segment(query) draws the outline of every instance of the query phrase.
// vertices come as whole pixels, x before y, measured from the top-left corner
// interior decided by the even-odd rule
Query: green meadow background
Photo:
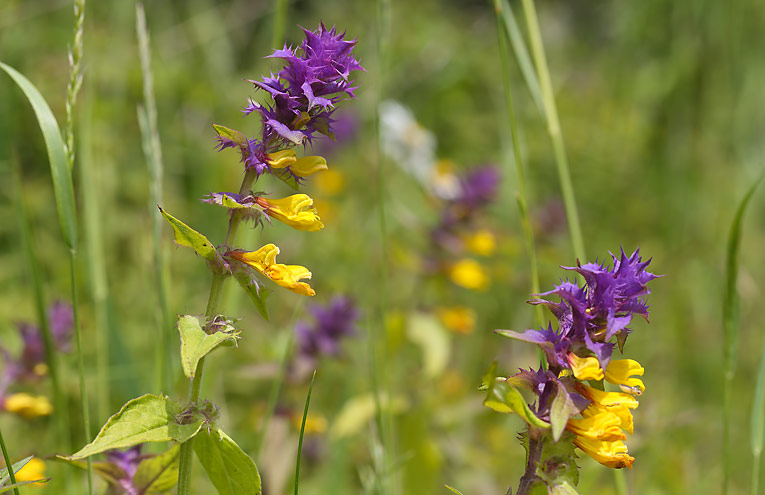
[[[304,190],[317,200],[326,227],[318,233],[299,232],[278,224],[240,234],[239,246],[252,250],[270,241],[281,247],[280,262],[308,266],[317,295],[310,300],[276,287],[269,301],[271,319],[266,322],[233,283],[227,285],[222,308],[244,332],[238,349],[219,350],[208,359],[202,394],[220,407],[224,428],[258,464],[268,495],[291,494],[300,418],[311,375],[293,364],[295,321],[307,319],[311,304],[324,304],[337,294],[351,295],[362,311],[357,336],[344,342],[342,357],[320,359],[310,409],[319,425],[306,435],[300,483],[302,495],[373,493],[446,494],[446,483],[469,495],[503,494],[524,472],[524,452],[516,438],[522,421],[482,407],[481,375],[495,359],[504,375],[536,364],[536,349],[492,334],[496,328],[531,329],[530,272],[515,196],[518,187],[513,163],[494,11],[490,1],[289,1],[283,33],[293,46],[303,39],[298,25],[315,30],[320,20],[358,38],[357,55],[367,72],[357,74],[358,99],[344,103],[339,113],[357,121],[356,134],[326,153],[330,167],[341,175],[342,188],[311,180]],[[537,7],[589,259],[609,260],[608,251],[640,249],[652,272],[666,275],[650,284],[651,322],[634,320],[625,355],[644,364],[646,390],[635,413],[635,433],[627,441],[635,466],[624,473],[629,494],[719,494],[722,479],[723,315],[727,239],[738,204],[763,171],[765,138],[765,59],[762,55],[765,8],[757,0],[604,1],[544,0]],[[136,115],[144,96],[133,1],[88,1],[84,31],[83,85],[76,110],[77,160],[74,173],[82,240],[78,261],[80,312],[93,433],[128,399],[150,392],[185,397],[189,386],[178,364],[178,338],[171,322],[159,323],[153,259],[151,181]],[[275,7],[271,1],[154,1],[145,2],[164,168],[162,207],[218,243],[223,241],[227,218],[224,210],[198,201],[207,192],[236,190],[244,173],[234,151],[215,152],[213,122],[257,135],[258,119],[240,115],[248,97],[263,98],[247,82],[280,67],[263,57],[274,49]],[[27,209],[47,300],[71,301],[68,251],[60,235],[45,146],[29,103],[6,75],[0,76],[0,344],[14,351],[20,347],[15,322],[36,320],[32,286],[15,203],[20,195]],[[446,277],[425,276],[422,266],[430,251],[429,231],[438,221],[442,205],[380,149],[376,135],[376,109],[380,99],[393,99],[410,108],[420,125],[435,134],[437,158],[451,161],[458,172],[489,163],[501,167],[501,191],[479,221],[497,237],[496,251],[479,259],[490,275],[490,286],[479,292],[457,286]],[[765,223],[763,190],[756,191],[743,223],[738,272],[740,326],[731,423],[731,493],[750,493],[752,465],[750,420],[763,338]],[[0,1],[0,60],[22,72],[39,88],[63,126],[73,21],[71,1]],[[513,59],[510,63],[542,291],[567,275],[557,267],[576,264],[562,210],[558,178],[547,128]],[[73,446],[55,445],[53,417],[26,420],[0,412],[0,425],[12,458],[72,453],[83,445],[74,354],[63,357],[62,381],[69,396]],[[164,226],[169,314],[202,314],[209,288],[209,270],[191,250],[173,247],[170,227]],[[582,455],[579,490],[583,495],[616,493],[613,472]],[[478,317],[472,334],[449,332],[432,316],[435,308],[471,307]],[[378,431],[372,392],[381,389],[390,395],[387,438]],[[171,377],[158,387],[156,353],[165,334]],[[264,176],[255,187],[277,195],[290,192],[279,182]],[[199,464],[194,467],[196,493],[213,493]],[[56,477],[47,488],[26,488],[23,493],[58,493]],[[44,381],[25,391],[51,396],[49,381]],[[23,187],[14,187],[12,163],[21,167]],[[48,475],[59,476],[66,470],[49,461]],[[91,172],[92,188],[83,188],[82,169]],[[520,3],[509,2],[523,27]]]

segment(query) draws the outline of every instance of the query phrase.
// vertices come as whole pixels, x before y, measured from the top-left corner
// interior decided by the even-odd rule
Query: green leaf
[[[164,211],[160,206],[159,208],[160,212],[168,221],[174,229],[176,243],[185,246],[190,247],[196,251],[201,256],[210,261],[216,261],[218,257],[217,253],[213,245],[206,237]]]
[[[176,485],[178,478],[180,445],[175,445],[163,453],[144,460],[139,465],[133,479],[133,485],[139,489],[139,493],[144,494],[162,493],[168,491]]]
[[[261,315],[265,320],[269,320],[269,315],[266,303],[266,299],[270,295],[271,291],[264,286],[258,286],[246,273],[240,272],[236,272],[234,275],[236,279],[248,295]]]
[[[234,327],[226,324],[223,330],[216,331],[215,333],[209,334],[204,330],[198,318],[190,315],[184,315],[179,317],[178,326],[181,342],[181,359],[184,372],[186,376],[190,379],[194,378],[198,362],[221,344],[225,342],[229,342],[236,343],[240,332],[235,331]]]
[[[247,139],[240,131],[216,124],[213,124],[213,129],[217,132],[219,136],[230,139],[235,142],[238,146],[243,147],[249,146]]]
[[[553,486],[550,491],[550,495],[579,495],[579,492],[571,485],[567,482],[564,481],[563,483]]]
[[[579,413],[579,411],[562,382],[555,382],[557,388],[555,397],[553,399],[550,412],[550,422],[552,429],[553,439],[557,442],[560,438],[570,417]]]
[[[305,426],[309,408],[312,391],[314,385],[316,374],[316,370],[314,370],[312,376],[311,382],[308,391],[304,407],[299,437],[294,485],[294,495],[298,495],[299,491],[300,468],[302,456],[302,448],[305,430]]]
[[[228,435],[215,425],[211,425],[210,428],[203,429],[194,439],[193,445],[196,455],[207,472],[208,476],[220,495],[261,495],[261,481],[256,465],[252,460]]]
[[[447,331],[435,317],[420,313],[416,313],[409,318],[409,323],[407,326],[407,335],[410,340],[419,346],[423,354],[423,369],[424,375],[428,378],[434,378],[441,374],[446,368],[448,364],[450,355],[450,341]]]
[[[453,493],[457,495],[463,495],[460,491],[453,487],[444,484],[443,486],[449,490]]]
[[[177,418],[182,412],[183,407],[165,396],[147,394],[127,402],[120,411],[110,418],[93,441],[67,459],[74,460],[81,459],[108,450],[125,448],[145,442],[160,442],[174,440],[180,443],[187,441],[198,433],[203,423],[204,418],[201,414],[195,413],[187,424],[180,424]]]
[[[296,176],[291,173],[286,169],[278,169],[272,170],[272,175],[279,179],[295,191],[299,191],[299,183],[297,180]]]
[[[13,473],[16,473],[24,467],[34,456],[30,456],[17,462],[12,465]],[[7,468],[3,468],[0,472],[0,485],[5,484],[10,478],[9,473]]]
[[[35,483],[46,483],[52,479],[50,478],[46,478],[42,479],[18,482],[14,484],[0,487],[0,493],[4,493],[19,487]]]
[[[32,106],[38,121],[46,146],[51,172],[54,193],[60,225],[64,241],[71,250],[77,250],[77,224],[73,183],[70,169],[67,162],[65,145],[62,139],[61,131],[53,114],[44,98],[37,89],[25,76],[6,64],[0,62],[0,66],[14,81],[21,89]]]
[[[485,406],[502,413],[516,413],[529,424],[543,428],[549,428],[550,424],[538,418],[531,410],[520,392],[514,387],[510,385],[505,381],[498,382],[496,379],[497,361],[494,361],[483,378],[483,388],[488,391],[484,403]]]

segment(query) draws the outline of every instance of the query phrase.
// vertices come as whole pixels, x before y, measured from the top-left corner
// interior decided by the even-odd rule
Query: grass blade
[[[296,463],[296,468],[294,490],[294,495],[298,495],[299,485],[299,479],[301,459],[303,439],[306,421],[310,403],[311,396],[316,374],[316,370],[314,370],[308,392],[305,404],[301,425],[298,448]]]
[[[7,473],[9,477],[11,484],[15,485],[17,482],[15,478],[14,469],[13,465],[11,463],[1,431],[0,432],[0,448],[1,448],[5,464],[7,467]],[[15,495],[19,495],[18,489],[14,487],[13,490]],[[302,440],[302,434],[301,437]]]
[[[733,220],[728,238],[726,254],[726,282],[723,302],[724,348],[724,379],[723,402],[723,476],[722,495],[727,493],[730,475],[730,460],[732,452],[729,446],[730,428],[730,422],[732,410],[732,390],[735,373],[738,336],[738,309],[739,299],[737,289],[737,281],[742,222],[747,207],[757,187],[762,180],[762,175],[749,189],[739,205]]]
[[[751,491],[752,495],[758,495],[760,464],[761,453],[763,449],[763,442],[765,435],[765,338],[763,341],[753,403],[751,421],[751,445],[753,457]]]
[[[32,106],[37,118],[46,145],[51,171],[55,199],[63,238],[70,250],[77,250],[77,227],[73,184],[71,174],[67,162],[67,153],[59,126],[48,104],[38,90],[25,76],[6,64],[0,62],[0,67],[10,76],[23,92]]]

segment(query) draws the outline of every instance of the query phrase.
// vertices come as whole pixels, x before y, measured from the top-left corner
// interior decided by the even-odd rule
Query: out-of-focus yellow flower
[[[328,423],[326,418],[318,414],[310,413],[306,416],[305,431],[304,429],[305,434],[318,434],[325,433],[328,428]],[[299,431],[302,424],[302,414],[294,413],[290,415],[290,417],[293,427]]]
[[[630,456],[626,445],[621,441],[608,441],[594,440],[580,436],[576,436],[573,443],[587,454],[600,463],[611,468],[622,468],[627,467],[631,469],[635,457]]]
[[[481,256],[489,256],[493,254],[496,248],[496,239],[493,233],[487,229],[481,229],[464,236],[465,245],[469,251]]]
[[[449,307],[441,308],[436,311],[439,318],[446,328],[456,333],[465,334],[471,334],[475,330],[476,312],[471,308],[460,306]]]
[[[449,273],[451,280],[456,284],[462,287],[473,290],[483,290],[487,288],[490,282],[489,276],[485,268],[479,263],[474,260],[466,258],[458,261],[451,266]]]
[[[618,385],[625,392],[637,395],[644,393],[645,387],[643,381],[636,376],[644,376],[644,369],[640,363],[631,359],[625,359],[621,360],[611,360],[608,365],[605,371],[605,379],[611,383]]]
[[[34,374],[38,376],[43,376],[47,374],[48,372],[48,368],[47,364],[43,363],[38,363],[34,366],[33,370]]]
[[[307,194],[296,194],[280,199],[273,199],[261,197],[257,197],[255,201],[268,215],[298,230],[309,231],[317,231],[324,227],[324,226],[313,205],[313,201]]]
[[[4,407],[8,412],[14,413],[26,419],[50,415],[53,411],[53,407],[47,397],[43,396],[34,396],[24,393],[16,393],[5,398]]]
[[[319,192],[324,195],[331,196],[336,195],[343,191],[345,187],[345,179],[342,173],[333,169],[334,170],[329,170],[317,176],[314,183]]]
[[[312,274],[309,270],[302,266],[277,264],[275,260],[276,255],[280,252],[278,247],[273,244],[268,244],[253,252],[239,251],[232,251],[228,254],[235,259],[250,266],[279,285],[299,294],[309,296],[315,295],[315,291],[305,282],[298,282],[302,279],[310,279]]]
[[[309,156],[297,159],[294,150],[283,150],[274,153],[268,154],[266,160],[269,166],[274,169],[282,169],[288,167],[293,174],[300,177],[305,177],[321,171],[328,170],[326,159],[320,156]]]
[[[573,353],[568,353],[568,361],[575,377],[580,380],[602,380],[604,377],[604,373],[597,358],[590,356],[582,358]]]
[[[31,481],[43,479],[45,478],[46,466],[42,460],[34,456],[22,469],[15,473],[15,478],[17,482],[26,481]],[[43,483],[32,483],[25,486],[42,487]]]

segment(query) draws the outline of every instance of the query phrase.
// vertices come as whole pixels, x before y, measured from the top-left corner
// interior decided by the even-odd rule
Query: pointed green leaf
[[[279,179],[295,191],[299,191],[299,184],[296,177],[292,174],[285,169],[278,169],[272,170],[272,175]]]
[[[178,326],[181,342],[181,359],[184,372],[186,376],[190,379],[194,378],[198,362],[201,359],[221,344],[228,341],[236,344],[240,332],[235,331],[234,327],[225,324],[225,328],[209,335],[203,328],[198,318],[190,315],[184,315],[179,317]]]
[[[496,377],[497,364],[495,360],[484,375],[482,387],[487,391],[487,393],[484,405],[498,412],[505,413],[516,413],[529,424],[543,428],[549,428],[550,424],[538,418],[531,410],[520,392],[514,387],[510,385],[505,381],[497,382]]]
[[[574,415],[578,414],[579,410],[571,398],[564,385],[556,380],[556,394],[552,401],[550,413],[550,422],[552,429],[553,439],[557,442],[560,438],[570,417]]]
[[[46,483],[52,479],[50,478],[46,478],[42,479],[18,482],[14,484],[0,487],[0,493],[4,493],[19,487],[35,483]]]
[[[457,495],[463,495],[460,491],[455,488],[448,485],[442,485],[453,493]]]
[[[190,247],[196,251],[201,256],[211,261],[217,261],[217,253],[213,245],[206,237],[164,211],[160,206],[159,208],[160,212],[168,221],[174,229],[175,239],[177,244]]]
[[[57,210],[63,238],[68,247],[73,250],[77,250],[77,226],[73,182],[66,156],[66,150],[58,124],[46,101],[34,85],[23,75],[11,67],[0,62],[0,66],[14,81],[24,93],[33,108],[46,145],[50,167]]]
[[[139,464],[136,472],[133,478],[133,485],[138,489],[140,494],[145,494],[162,493],[170,490],[177,482],[178,478],[180,445],[176,445],[163,453],[144,460]]]
[[[266,303],[266,299],[270,295],[271,291],[264,286],[258,286],[246,273],[240,272],[236,272],[234,275],[236,279],[249,296],[255,305],[261,315],[265,320],[269,320],[269,315]]]
[[[174,440],[183,443],[198,433],[203,423],[203,416],[195,413],[186,424],[180,424],[177,417],[182,411],[182,406],[166,397],[148,394],[127,402],[120,411],[110,418],[93,441],[78,452],[67,458],[71,460],[81,459],[108,450],[125,448],[145,442],[158,442]]]
[[[219,136],[230,139],[235,142],[238,146],[242,147],[246,147],[248,144],[248,140],[240,131],[216,124],[213,124],[213,127]]]
[[[220,495],[261,495],[261,481],[256,465],[248,455],[225,433],[214,424],[209,428],[204,428],[194,439],[193,446],[198,459],[204,467],[211,481]]]
[[[17,462],[12,465],[13,473],[16,473],[24,467],[34,456],[30,456]],[[0,485],[5,484],[10,478],[9,473],[7,468],[3,468],[0,472]]]

